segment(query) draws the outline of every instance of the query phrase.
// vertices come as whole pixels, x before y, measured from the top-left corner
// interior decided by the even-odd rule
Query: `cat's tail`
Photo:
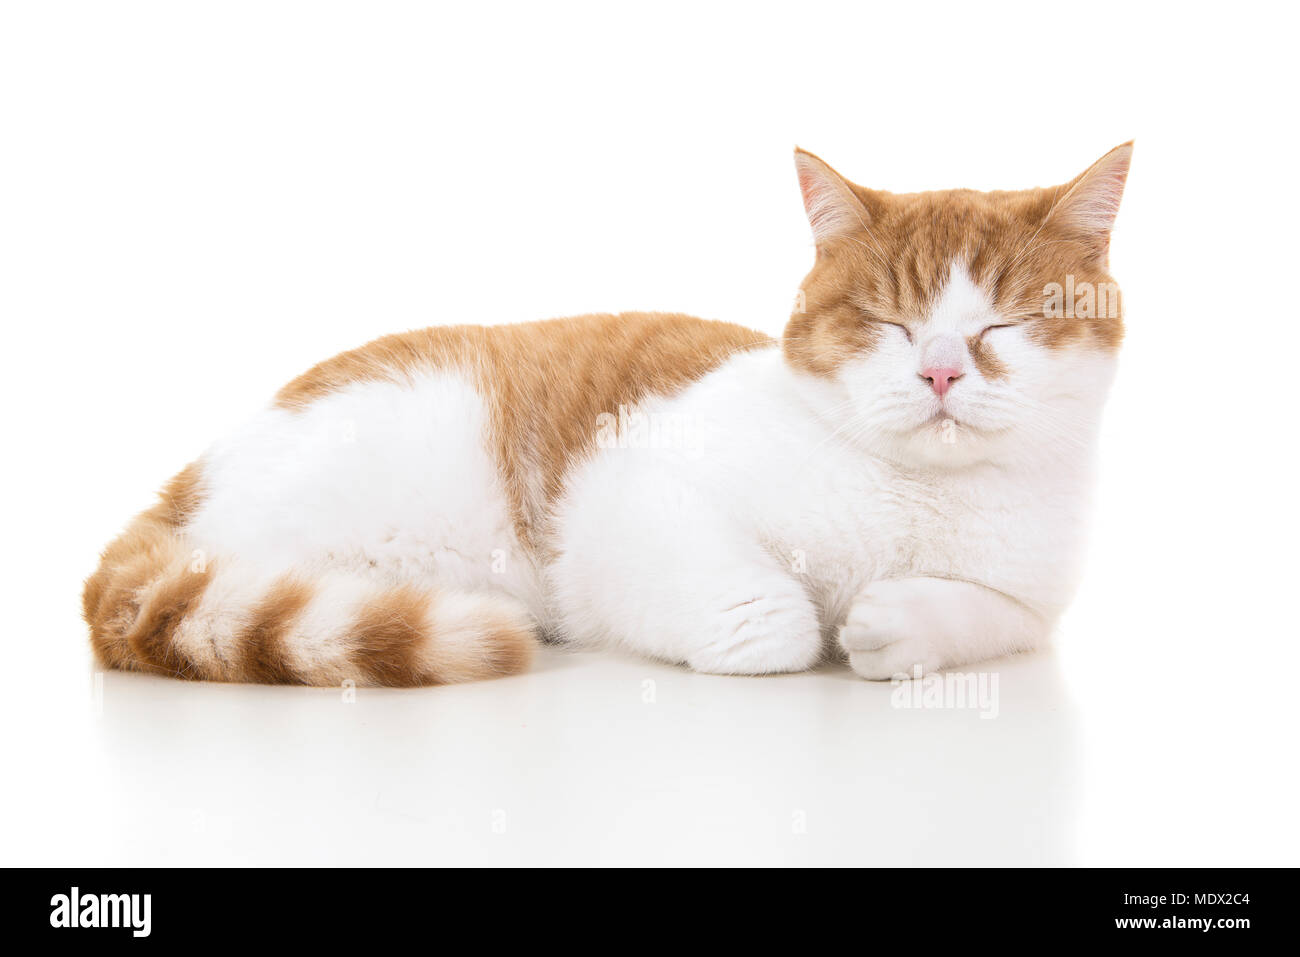
[[[98,569],[84,585],[83,609],[96,659],[102,667],[134,670],[191,679],[338,686],[349,680],[359,685],[413,686],[447,683],[515,673],[527,667],[536,644],[534,624],[523,604],[502,596],[380,583],[362,575],[334,570],[268,575],[233,558],[206,556],[184,538],[186,472],[164,490],[162,503],[140,516],[106,549]]]

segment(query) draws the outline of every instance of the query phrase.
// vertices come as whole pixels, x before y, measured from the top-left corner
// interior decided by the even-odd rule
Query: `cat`
[[[836,655],[867,680],[919,674],[1033,649],[1046,641],[1075,586],[1100,414],[1114,373],[1123,329],[1118,289],[1108,271],[1109,240],[1131,159],[1132,143],[1120,145],[1066,185],[1020,191],[893,194],[854,185],[813,154],[796,149],[797,176],[815,245],[815,261],[780,340],[736,325],[668,314],[595,315],[495,327],[449,326],[391,335],[322,363],[283,388],[271,404],[170,481],[156,504],[107,547],[82,602],[98,665],[193,679],[322,685],[427,685],[508,674],[525,669],[540,639],[623,649],[704,672],[743,675],[802,671]]]

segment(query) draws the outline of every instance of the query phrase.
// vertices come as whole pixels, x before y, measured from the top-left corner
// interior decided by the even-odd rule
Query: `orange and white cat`
[[[816,243],[816,260],[780,341],[737,326],[669,314],[599,315],[499,327],[455,326],[392,335],[325,362],[286,386],[270,405],[182,472],[106,551],[83,596],[93,648],[101,665],[195,679],[320,684],[423,685],[511,673],[524,667],[541,635],[579,645],[614,645],[710,673],[745,674],[797,671],[838,653],[866,679],[948,667],[1039,646],[1072,594],[1100,412],[1114,372],[1123,327],[1107,262],[1110,234],[1131,157],[1126,143],[1066,185],[1015,192],[948,191],[899,195],[854,186],[810,153],[796,152],[797,173]],[[1050,301],[1060,289],[1089,292],[1081,306]]]

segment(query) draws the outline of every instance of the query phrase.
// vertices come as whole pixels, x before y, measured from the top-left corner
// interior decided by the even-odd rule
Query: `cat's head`
[[[796,151],[797,171],[817,250],[815,265],[803,283],[782,343],[787,362],[802,373],[844,438],[905,464],[950,467],[1011,460],[1028,451],[1076,447],[1089,438],[1110,383],[1123,330],[1118,288],[1108,271],[1109,238],[1130,162],[1131,143],[1112,150],[1075,180],[1057,187],[999,192],[960,190],[896,194],[856,186],[809,152]]]

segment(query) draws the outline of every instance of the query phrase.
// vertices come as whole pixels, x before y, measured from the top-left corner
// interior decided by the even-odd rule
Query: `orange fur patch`
[[[189,612],[196,607],[211,578],[211,569],[196,572],[183,568],[154,582],[141,602],[136,618],[123,638],[139,669],[187,679],[219,680],[225,675],[208,661],[185,654],[174,640],[176,630]]]
[[[133,521],[126,531],[106,548],[97,571],[87,580],[83,592],[83,615],[90,628],[92,647],[101,666],[170,672],[184,669],[169,658],[135,625],[142,612],[141,598],[147,586],[160,580],[184,559],[177,532],[202,500],[200,467],[192,463],[165,485],[157,503]],[[175,629],[167,604],[184,600],[185,608],[190,605],[183,586],[178,591],[159,597],[149,611],[157,628]],[[128,636],[133,633],[138,648],[133,648]]]
[[[978,335],[967,339],[968,348],[975,368],[987,379],[994,380],[1002,378],[1008,373],[1006,367],[993,351]]]
[[[242,674],[241,680],[257,683],[274,684],[307,684],[306,676],[298,672],[292,663],[293,659],[286,648],[286,642],[291,635],[293,626],[313,596],[313,586],[291,578],[284,578],[275,584],[252,611],[249,622],[240,638]]]
[[[428,674],[421,666],[421,652],[429,640],[429,594],[414,587],[403,587],[390,590],[366,605],[360,613],[349,635],[349,657],[361,669],[368,680],[374,684],[395,686],[437,683],[441,677],[436,674]]]

